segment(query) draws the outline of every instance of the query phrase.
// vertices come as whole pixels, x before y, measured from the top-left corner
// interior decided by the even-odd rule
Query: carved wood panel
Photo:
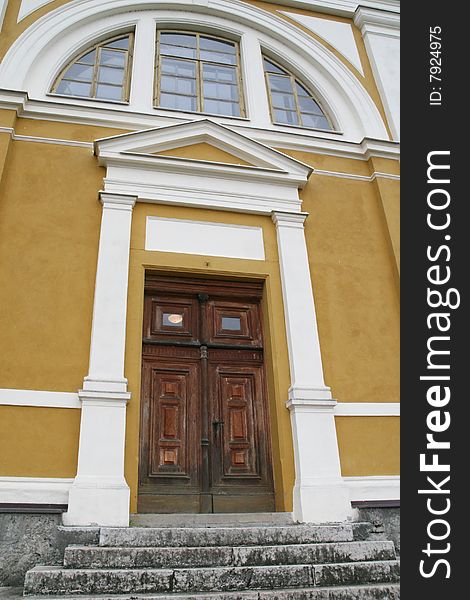
[[[199,382],[198,363],[191,361],[178,362],[171,354],[178,354],[171,347],[163,349],[161,357],[153,357],[145,354],[143,365],[143,382],[141,436],[140,485],[198,485],[198,441],[199,435],[196,416],[198,409],[198,392]],[[165,357],[165,351],[171,355]]]
[[[273,510],[274,505],[268,409],[265,385],[260,302],[262,287],[260,283],[211,281],[153,276],[146,283],[143,332],[140,463],[139,470],[139,510],[146,512],[172,512]]]

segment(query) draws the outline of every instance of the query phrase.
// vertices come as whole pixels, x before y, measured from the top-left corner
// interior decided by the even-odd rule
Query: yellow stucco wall
[[[64,409],[0,406],[0,476],[21,477],[49,477],[70,478],[75,477],[77,464],[80,417],[80,409]]]
[[[77,391],[87,373],[94,284],[101,212],[98,196],[104,174],[90,149],[12,140],[8,132],[0,135],[0,233],[0,259],[4,284],[0,288],[0,325],[5,351],[0,358],[0,388]],[[398,402],[398,274],[399,240],[398,181],[379,177],[370,182],[315,174],[301,194],[304,210],[309,212],[306,231],[326,381],[340,402]],[[290,511],[294,473],[289,415],[284,406],[289,378],[275,230],[270,218],[232,213],[139,204],[134,209],[130,264],[126,372],[133,398],[128,407],[125,469],[132,493],[132,510],[136,509],[143,281],[145,269],[217,275],[262,277],[266,282],[264,305],[277,509]],[[75,476],[80,410],[0,406],[0,476],[71,477]],[[144,251],[144,225],[147,214],[263,226],[267,261],[246,261]],[[398,418],[343,417],[336,419],[343,475],[386,475],[398,473]],[[13,111],[0,111],[1,126],[15,128],[16,134],[91,142],[98,138],[123,133],[119,129],[18,118]],[[398,162],[382,159],[363,161],[280,149],[318,169],[368,176],[376,172],[398,174]],[[2,41],[3,50],[34,18],[63,3],[57,0],[16,26],[15,11],[20,3],[15,0],[9,4]],[[231,156],[203,143],[165,153],[169,155],[230,162]],[[359,51],[367,75],[364,84],[382,111],[362,46]],[[280,6],[253,2],[269,10],[283,10]]]
[[[3,320],[0,326],[9,352],[2,355],[0,388],[76,391],[87,373],[93,294],[101,210],[97,197],[105,170],[98,167],[90,149],[10,140],[1,187],[0,255],[6,282],[0,289]],[[326,381],[332,388],[334,397],[343,402],[398,402],[398,300],[393,247],[398,208],[396,182],[387,180],[386,184],[314,175],[302,194],[303,209],[309,212],[306,229]],[[270,218],[226,212],[139,204],[134,209],[130,265],[126,369],[133,398],[128,407],[125,474],[131,486],[133,511],[137,492],[139,408],[143,282],[145,268],[176,272],[259,277],[266,279],[265,311],[274,462],[278,510],[290,510],[294,473],[289,415],[284,406],[289,379],[275,228]],[[79,410],[14,407],[0,407],[3,426],[9,435],[0,435],[3,475],[67,477],[75,475]],[[144,251],[144,227],[146,215],[154,215],[263,226],[267,261],[248,261]],[[398,470],[398,430],[395,418],[345,417],[336,419],[343,475],[397,474]],[[320,169],[368,175],[372,168],[367,162],[289,151],[291,155]],[[63,138],[88,140],[108,134],[108,129],[53,123],[50,131]],[[47,123],[18,119],[22,131],[47,134]],[[393,173],[397,166],[393,160],[372,167]],[[32,465],[24,460],[28,452],[36,455]],[[21,428],[21,437],[12,437],[11,431]],[[14,451],[17,442],[24,450]]]

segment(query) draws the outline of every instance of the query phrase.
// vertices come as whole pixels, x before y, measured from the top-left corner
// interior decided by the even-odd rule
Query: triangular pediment
[[[298,181],[301,187],[307,180],[313,168],[229,128],[207,119],[197,121],[134,132],[101,139],[95,141],[95,152],[101,164],[106,165],[111,161],[145,162],[149,168],[163,168],[165,162],[169,168],[175,169],[175,163],[190,170],[222,164],[228,169],[244,170],[248,173],[255,171],[278,177],[283,174],[289,179]]]
[[[251,163],[235,155],[206,142],[201,142],[172,148],[154,153],[155,156],[163,156],[217,163],[247,166],[256,166]]]

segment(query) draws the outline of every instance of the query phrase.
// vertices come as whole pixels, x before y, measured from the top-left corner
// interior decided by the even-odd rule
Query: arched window
[[[271,60],[263,56],[263,61],[273,123],[325,130],[331,130],[332,126],[318,103],[304,85],[294,76]]]
[[[231,116],[245,116],[241,84],[239,50],[238,43],[203,34],[189,32],[159,31],[157,37],[156,82],[156,106],[171,109]]]
[[[57,79],[52,90],[56,94],[113,101],[128,101],[129,97],[133,34],[129,34],[117,36],[89,48],[64,69]]]

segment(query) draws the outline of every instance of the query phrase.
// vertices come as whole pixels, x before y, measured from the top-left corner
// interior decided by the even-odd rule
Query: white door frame
[[[124,373],[125,336],[132,209],[136,201],[232,210],[239,212],[271,215],[276,225],[290,365],[291,383],[286,404],[291,414],[296,474],[294,493],[294,517],[301,522],[334,522],[348,518],[351,508],[348,489],[341,477],[334,416],[336,401],[332,400],[330,389],[325,385],[304,229],[306,213],[302,213],[298,190],[305,185],[312,171],[310,167],[214,122],[204,120],[196,122],[106,138],[95,143],[95,152],[101,165],[106,166],[105,190],[101,194],[103,209],[96,280],[89,372],[79,393],[82,404],[78,472],[70,491],[68,512],[64,516],[64,523],[71,525],[106,525],[125,526],[129,524],[129,489],[124,477],[125,428],[126,403],[130,398]],[[244,159],[250,166],[245,166],[170,158],[153,154],[161,147],[177,147],[203,141]]]

